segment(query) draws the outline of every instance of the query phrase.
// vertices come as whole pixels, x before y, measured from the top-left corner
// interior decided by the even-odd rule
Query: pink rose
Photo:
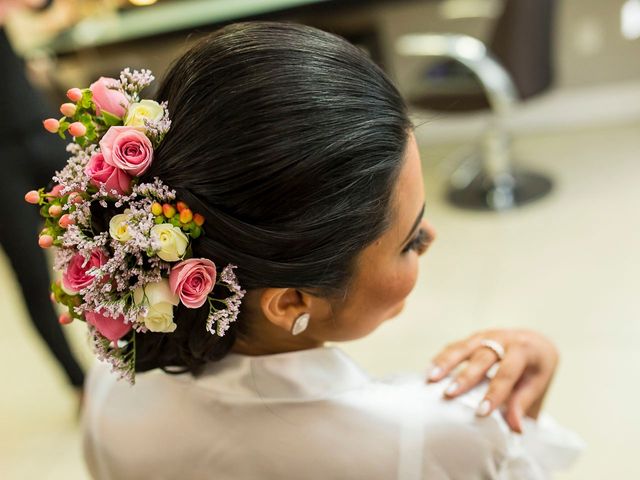
[[[143,174],[151,164],[153,156],[153,148],[151,142],[142,131],[134,127],[114,126],[108,130],[99,143],[105,162],[110,165],[124,171],[133,176],[139,176]]]
[[[85,168],[85,174],[90,177],[91,183],[97,187],[105,185],[106,191],[110,193],[115,189],[119,195],[128,194],[131,189],[131,177],[126,173],[120,169],[108,164],[104,159],[103,153],[97,153],[92,156]]]
[[[172,293],[179,296],[182,303],[189,308],[200,308],[205,302],[209,293],[213,290],[216,279],[216,270],[215,265],[211,260],[199,258],[200,259],[189,259],[181,262],[172,268],[169,278],[169,285]]]
[[[121,118],[127,113],[128,103],[127,97],[119,90],[113,88],[118,85],[118,81],[112,78],[105,77],[101,77],[89,86],[92,93],[92,99],[96,107],[96,113],[100,115],[105,111],[117,117]]]
[[[93,283],[95,277],[87,272],[94,267],[100,267],[106,263],[107,257],[105,253],[100,249],[96,249],[91,253],[90,257],[87,261],[83,255],[79,253],[73,256],[66,270],[62,276],[62,284],[65,290],[69,293],[77,293],[81,290],[89,286]]]
[[[96,328],[101,335],[112,341],[117,341],[131,330],[131,324],[125,323],[125,319],[123,315],[118,316],[117,318],[106,316],[100,313],[92,311],[85,311],[84,315],[87,322]]]

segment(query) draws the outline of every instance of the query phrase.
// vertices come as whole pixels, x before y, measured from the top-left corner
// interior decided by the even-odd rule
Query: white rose
[[[164,110],[162,106],[153,100],[140,100],[142,101],[130,104],[125,117],[124,122],[124,126],[141,127],[145,127],[145,119],[149,121],[159,121],[162,117],[164,113]]]
[[[178,327],[173,321],[173,307],[179,304],[179,297],[171,292],[168,280],[162,279],[161,281],[148,284],[143,287],[139,287],[133,292],[134,302],[138,305],[148,305],[148,310],[146,315],[141,315],[138,320],[143,322],[148,329],[153,332],[173,332]]]
[[[160,249],[157,253],[159,257],[163,260],[170,262],[178,261],[184,254],[188,245],[188,239],[179,227],[175,227],[174,225],[164,223],[153,226],[151,230],[151,235],[159,241],[160,245]]]
[[[114,215],[111,219],[109,223],[109,233],[112,238],[122,242],[125,242],[131,239],[131,235],[129,231],[129,226],[127,222],[130,220],[130,210],[126,210],[123,214]]]

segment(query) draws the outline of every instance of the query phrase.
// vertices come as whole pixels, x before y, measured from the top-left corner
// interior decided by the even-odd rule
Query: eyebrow
[[[424,203],[421,210],[414,223],[406,238],[405,238],[401,244],[404,245],[410,238],[413,234],[420,223],[424,215],[426,204],[427,203]]]

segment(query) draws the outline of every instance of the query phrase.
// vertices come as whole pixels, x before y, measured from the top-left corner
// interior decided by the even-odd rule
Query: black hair
[[[213,259],[219,269],[230,263],[238,265],[235,271],[242,287],[247,290],[265,287],[291,287],[323,296],[339,296],[346,291],[358,254],[389,227],[392,194],[403,159],[411,124],[403,99],[388,77],[362,50],[338,36],[305,25],[270,22],[246,22],[229,25],[203,38],[172,65],[158,90],[157,101],[167,101],[172,124],[143,180],[158,177],[177,192],[177,198],[205,217],[204,235],[193,241],[193,256]],[[180,306],[176,313],[177,330],[171,334],[149,333],[136,336],[137,371],[178,365],[195,374],[204,363],[222,358],[231,348],[237,334],[248,331],[241,315],[222,338],[205,332],[206,306],[193,311]]]

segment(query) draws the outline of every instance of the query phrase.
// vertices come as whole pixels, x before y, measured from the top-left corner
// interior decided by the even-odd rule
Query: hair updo
[[[402,163],[411,124],[404,101],[385,73],[361,50],[340,37],[308,26],[271,22],[248,22],[229,25],[207,36],[174,62],[159,88],[158,101],[167,101],[173,125],[155,153],[154,162],[142,181],[157,177],[177,192],[178,197],[206,218],[205,235],[193,242],[193,256],[210,258],[221,268],[229,263],[237,265],[236,273],[242,287],[247,290],[264,287],[290,287],[323,296],[340,296],[346,291],[358,254],[389,227],[391,195]],[[136,371],[176,365],[194,373],[207,362],[223,358],[231,348],[238,333],[247,332],[241,315],[222,338],[204,331],[208,306],[193,310],[179,306],[175,318],[179,328],[171,334],[147,333],[136,337]]]

